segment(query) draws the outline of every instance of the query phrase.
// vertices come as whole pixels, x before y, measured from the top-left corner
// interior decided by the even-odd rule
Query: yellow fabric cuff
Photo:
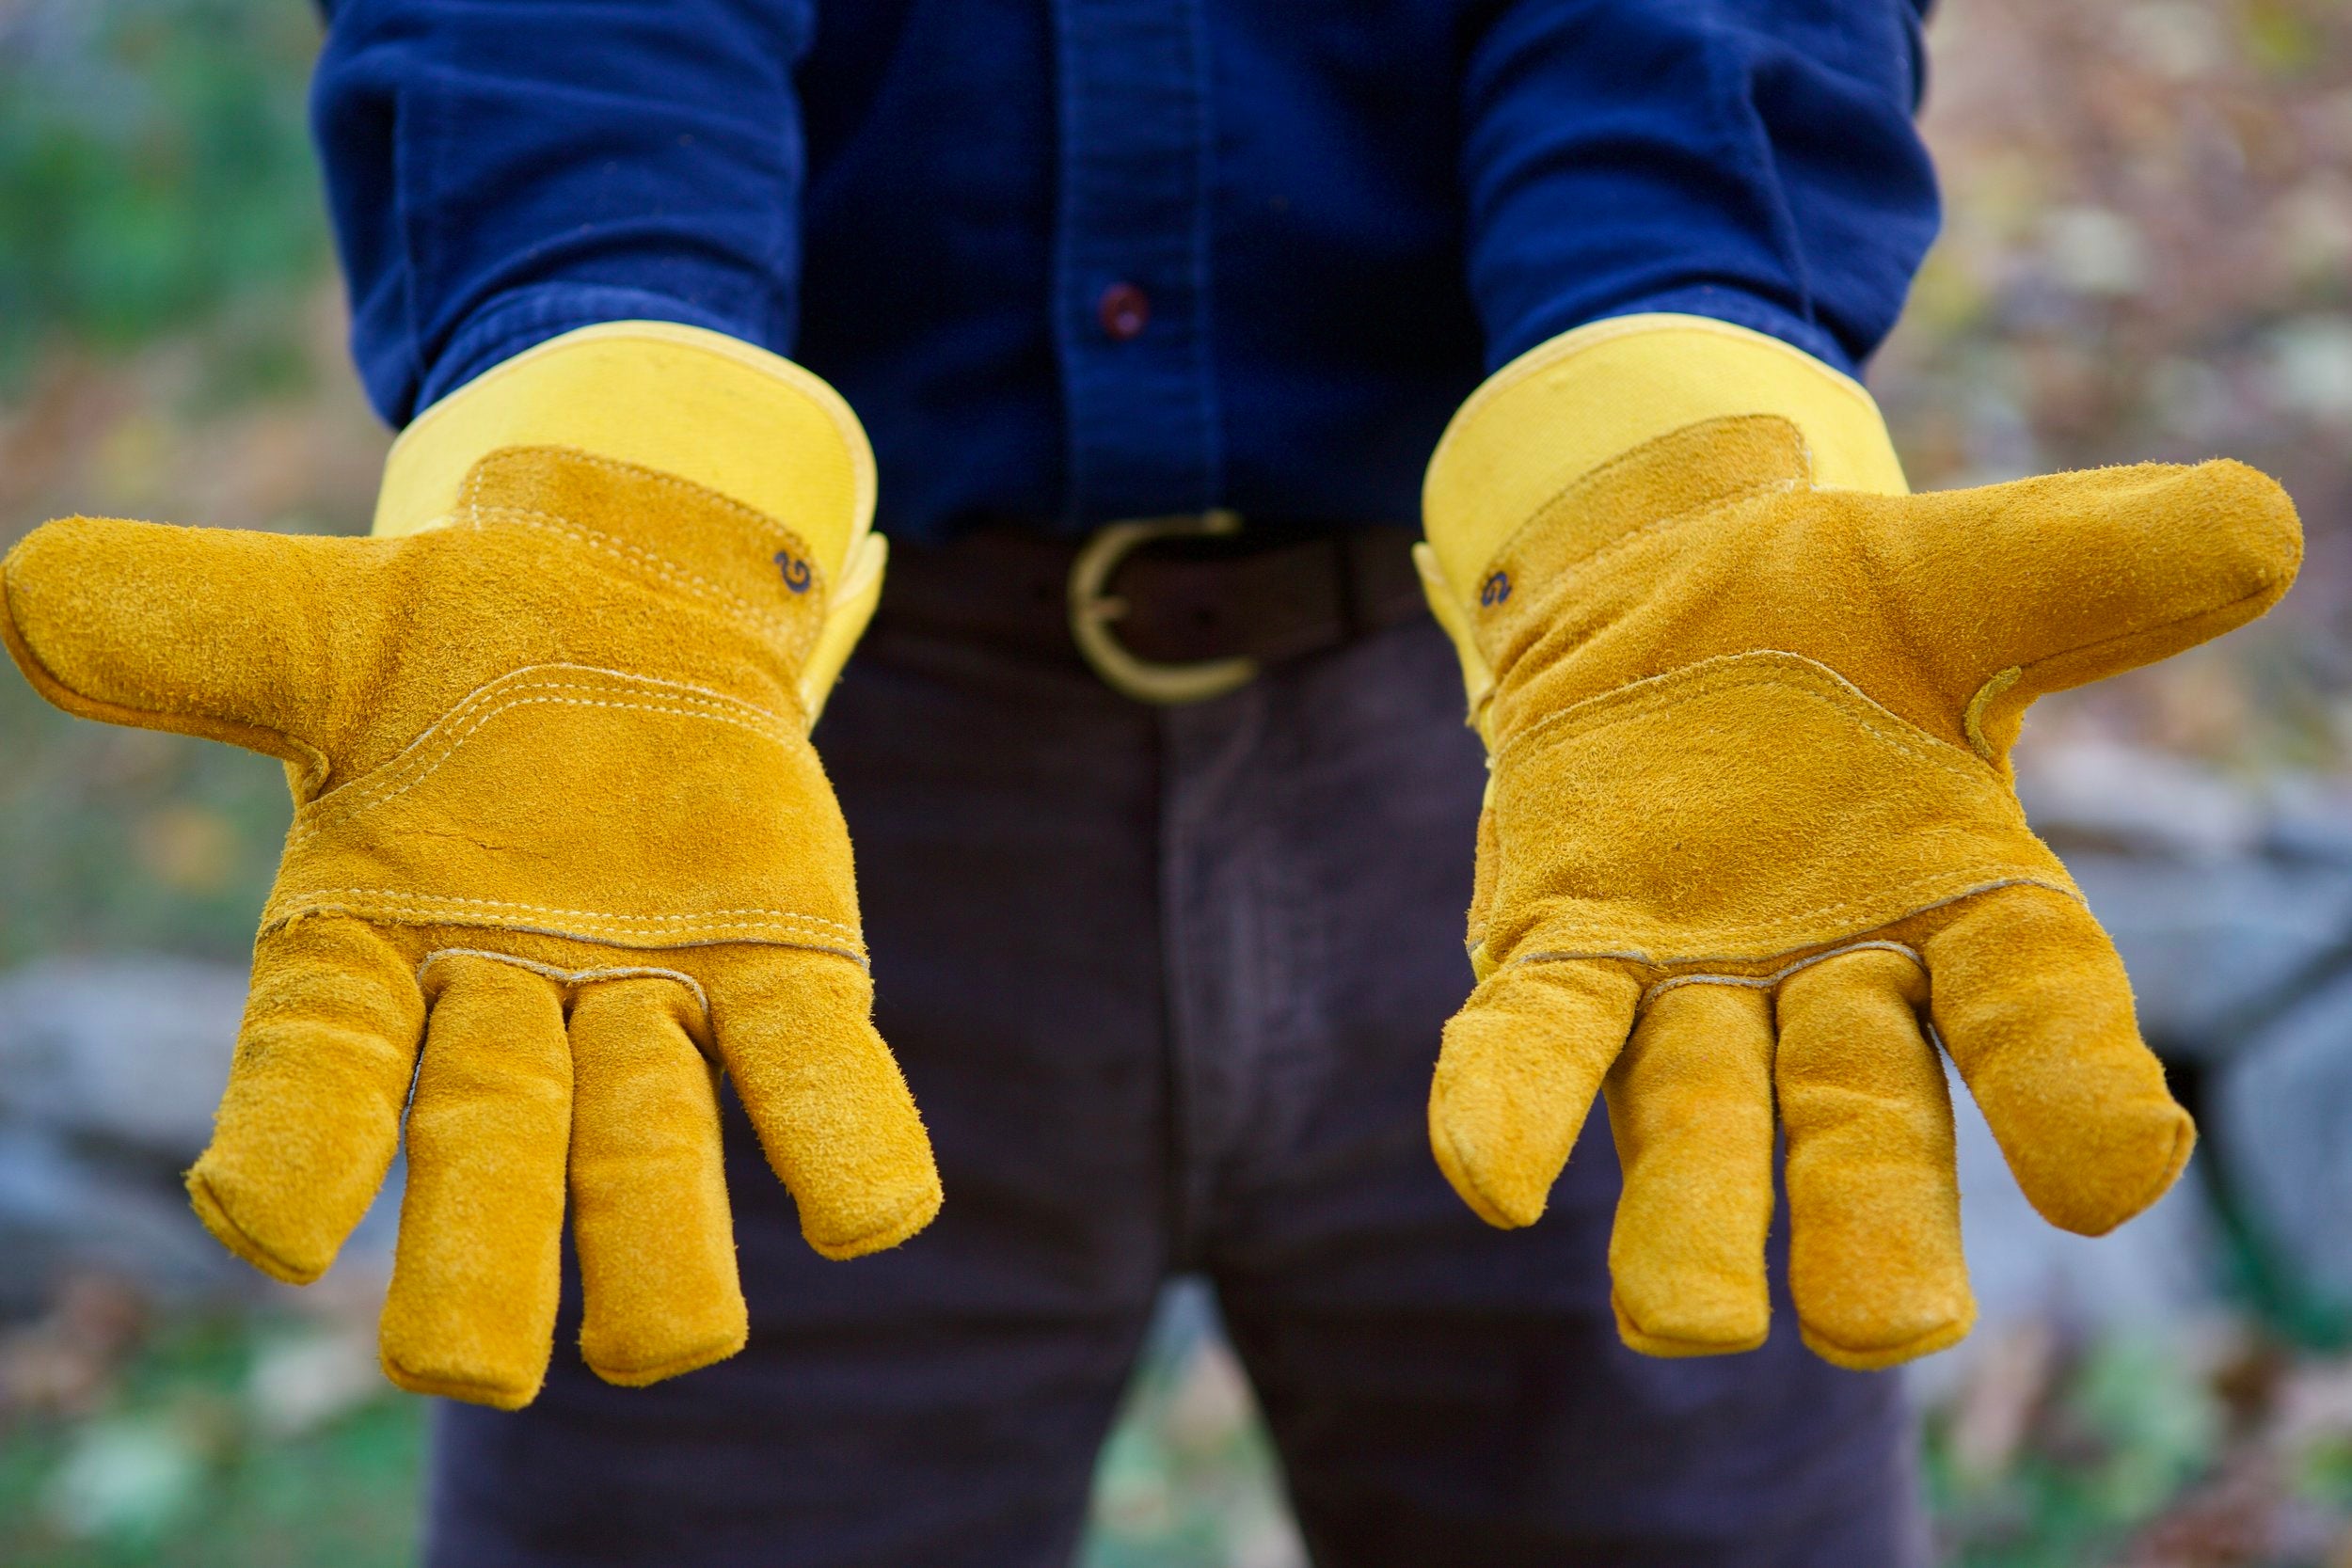
[[[1457,645],[1473,718],[1481,712],[1493,681],[1469,630],[1487,564],[1505,542],[1542,504],[1589,471],[1637,446],[1700,421],[1730,416],[1776,415],[1789,420],[1804,436],[1818,486],[1903,495],[1908,488],[1879,409],[1859,383],[1776,338],[1706,317],[1655,313],[1608,319],[1572,330],[1528,351],[1487,379],[1457,411],[1433,453],[1422,489],[1425,542],[1414,552],[1434,613]]]
[[[809,546],[830,589],[824,627],[801,673],[801,693],[812,721],[878,603],[886,554],[885,540],[871,530],[876,481],[871,447],[849,404],[823,380],[780,356],[707,329],[653,320],[589,325],[541,343],[486,372],[421,414],[394,444],[387,462],[373,530],[379,536],[418,532],[448,522],[467,473],[490,451],[516,446],[561,445],[685,478],[786,524]]]

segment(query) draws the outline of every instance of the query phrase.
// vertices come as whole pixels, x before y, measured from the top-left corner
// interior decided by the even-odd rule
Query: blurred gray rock
[[[2352,800],[2294,780],[2258,792],[2184,760],[2112,744],[2073,744],[2020,756],[2019,791],[2036,829],[2058,850],[2130,970],[2143,1030],[2167,1055],[2217,1059],[2249,1048],[2270,1022],[2352,963]]]
[[[2037,828],[2063,855],[2093,911],[2113,936],[2130,972],[2144,1032],[2167,1058],[2203,1064],[2208,1086],[2202,1150],[2275,1275],[2303,1300],[2352,1314],[2352,801],[2333,784],[2294,779],[2252,789],[2180,760],[2113,745],[2072,745],[2020,757],[2020,793]],[[2140,1235],[2191,1186],[2186,1180],[2166,1203],[2110,1240]],[[2118,1303],[2143,1292],[2120,1276],[2101,1283],[2100,1291]],[[2042,1243],[1992,1242],[2033,1253]]]
[[[203,1148],[227,1074],[247,983],[245,971],[169,957],[135,955],[110,958],[49,960],[0,975],[0,1117],[57,1132],[118,1142],[184,1164]]]
[[[2338,1311],[2352,1309],[2352,974],[2343,976],[2302,998],[2232,1057],[2208,1113],[2212,1140],[2229,1173],[2232,1188],[2274,1265],[2285,1269],[2305,1295]]]
[[[2038,831],[2054,841],[2067,839],[2188,863],[2210,863],[2249,853],[2259,847],[2265,829],[2265,804],[2253,795],[2194,762],[2119,743],[2073,741],[2061,745],[2022,748],[2015,757],[2019,795]]]
[[[135,1282],[154,1295],[175,1298],[241,1287],[243,1267],[212,1241],[193,1215],[177,1182],[154,1168],[132,1171],[74,1149],[66,1140],[46,1130],[0,1119],[0,1319],[32,1316],[46,1305],[56,1281],[70,1273],[96,1271]]]
[[[157,955],[40,961],[0,976],[0,1317],[39,1310],[58,1278],[69,1271],[103,1270],[164,1298],[257,1290],[261,1278],[216,1246],[189,1211],[180,1175],[203,1148],[225,1081],[247,985],[244,970]],[[381,1275],[398,1204],[396,1180],[344,1253],[341,1275]]]
[[[68,1270],[101,1269],[167,1295],[215,1290],[234,1283],[239,1267],[210,1241],[190,1214],[177,1177],[203,1147],[226,1075],[246,984],[242,971],[157,955],[42,961],[0,976],[0,1313],[36,1310],[56,1278]]]
[[[2325,979],[2342,960],[2352,935],[2352,867],[2260,852],[2205,863],[2060,848],[2090,906],[2113,937],[2131,975],[2143,1031],[2169,1056],[2219,1058],[2249,1048],[2265,1022],[2290,1006],[2297,995]]]

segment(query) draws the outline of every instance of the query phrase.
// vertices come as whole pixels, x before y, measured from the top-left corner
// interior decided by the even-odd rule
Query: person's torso
[[[843,390],[867,425],[882,469],[883,526],[905,537],[938,536],[984,518],[1041,520],[1073,531],[1109,519],[1226,506],[1281,520],[1411,521],[1422,466],[1448,416],[1482,374],[1482,339],[1462,275],[1459,1],[1253,0],[865,0],[824,7],[815,45],[800,70],[809,158],[799,357]]]

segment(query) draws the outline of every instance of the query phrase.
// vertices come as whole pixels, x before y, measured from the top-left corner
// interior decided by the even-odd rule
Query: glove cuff
[[[492,368],[427,409],[399,436],[388,458],[372,532],[386,537],[439,528],[450,520],[468,472],[492,451],[517,447],[564,446],[685,479],[783,523],[807,545],[830,589],[824,627],[799,673],[800,693],[812,721],[879,601],[886,546],[871,528],[876,484],[874,460],[864,431],[847,403],[825,381],[777,355],[710,330],[665,322],[631,321],[591,325],[548,341]]]
[[[1822,488],[1904,494],[1908,489],[1881,414],[1859,383],[1777,339],[1708,317],[1657,313],[1613,318],[1574,329],[1528,351],[1487,379],[1456,412],[1432,456],[1423,487],[1425,542],[1414,553],[1433,610],[1461,656],[1471,714],[1479,717],[1492,688],[1492,675],[1470,631],[1488,564],[1505,543],[1540,507],[1582,476],[1629,450],[1701,421],[1737,416],[1776,415],[1796,426],[1807,447],[1815,484]]]

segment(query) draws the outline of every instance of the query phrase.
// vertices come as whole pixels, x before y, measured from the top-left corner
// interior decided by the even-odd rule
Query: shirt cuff
[[[670,295],[625,287],[573,283],[547,283],[498,296],[471,316],[427,368],[416,404],[419,415],[484,372],[539,343],[581,327],[624,321],[660,321],[705,328],[755,346],[775,350],[775,345],[763,343],[750,326]]]
[[[1490,345],[1489,368],[1497,370],[1540,345],[1591,322],[1632,315],[1663,314],[1700,316],[1745,327],[1781,341],[1846,375],[1859,378],[1861,366],[1834,335],[1796,312],[1750,292],[1714,285],[1697,285],[1634,297],[1590,315],[1535,316],[1518,325],[1515,332]]]

